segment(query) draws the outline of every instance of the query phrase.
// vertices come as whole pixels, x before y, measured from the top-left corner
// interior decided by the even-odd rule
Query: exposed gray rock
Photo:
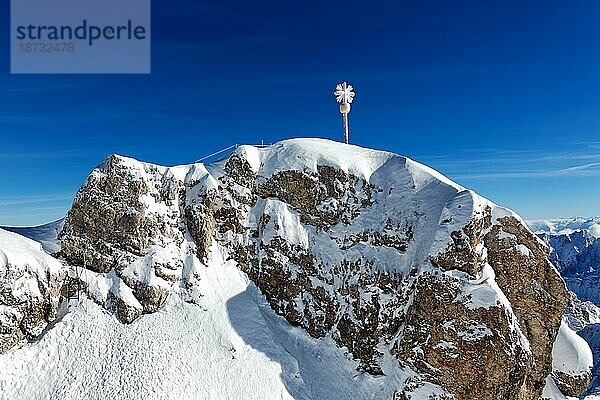
[[[46,254],[38,243],[14,233],[8,232],[0,229],[0,353],[5,352],[23,339],[33,339],[43,331],[47,324],[56,318],[58,310],[67,281],[67,270],[59,261]]]

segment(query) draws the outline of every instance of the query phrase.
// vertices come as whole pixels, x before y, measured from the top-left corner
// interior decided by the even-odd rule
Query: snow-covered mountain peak
[[[568,298],[563,282],[547,258],[548,249],[514,213],[498,206],[427,167],[397,154],[317,139],[291,139],[263,148],[241,145],[226,158],[214,163],[164,167],[113,155],[92,172],[76,196],[60,236],[62,259],[84,271],[76,277],[85,295],[129,325],[138,323],[149,315],[171,312],[175,299],[216,314],[227,308],[232,323],[241,316],[222,304],[237,300],[217,296],[206,284],[228,285],[244,276],[246,288],[261,311],[262,318],[302,330],[314,346],[325,346],[330,357],[341,357],[357,371],[355,378],[364,383],[355,398],[470,398],[475,391],[481,399],[513,398],[537,399],[552,365],[552,348]],[[297,398],[341,397],[343,392],[321,392],[314,382],[314,364],[292,347],[295,339],[285,336],[282,353],[294,356],[297,367],[284,366],[286,390]],[[241,327],[218,325],[216,330],[235,330],[239,337],[272,355],[245,323]],[[379,378],[377,392],[365,390]],[[482,374],[482,360],[495,360],[485,365],[486,373]],[[585,371],[574,379],[585,382]]]

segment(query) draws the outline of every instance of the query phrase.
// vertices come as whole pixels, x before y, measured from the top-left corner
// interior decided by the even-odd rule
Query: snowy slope
[[[40,244],[17,234],[0,229],[0,327],[0,352],[5,351],[22,339],[36,337],[55,316],[59,305],[61,289],[66,276],[66,269],[61,263],[44,252]]]
[[[58,261],[43,252],[41,244],[33,240],[29,239],[17,234],[0,229],[0,267],[5,269],[7,265],[26,265],[38,275],[52,274],[50,275],[58,274],[63,267]]]
[[[64,218],[44,225],[33,227],[0,227],[2,229],[16,233],[40,243],[45,251],[51,254],[58,252],[60,249],[60,245],[57,237],[64,224]]]
[[[592,352],[587,342],[567,325],[563,320],[553,347],[553,353],[552,374],[547,378],[542,397],[543,400],[568,400],[575,399],[578,397],[567,396],[561,391],[559,387],[569,387],[569,381],[564,377],[581,376],[588,376],[592,370],[594,362]],[[593,398],[586,398],[589,400],[596,400]]]
[[[591,350],[583,338],[579,336],[572,330],[568,326],[566,322],[562,322],[553,349],[553,370],[566,373],[573,375],[577,375],[586,374],[590,372],[593,365],[593,358]]]
[[[224,262],[216,252],[210,268],[203,269],[200,279],[203,296],[198,305],[187,303],[172,294],[162,311],[142,317],[131,325],[123,325],[112,315],[90,301],[72,302],[54,327],[37,341],[14,349],[0,356],[0,399],[130,399],[267,399],[375,399],[393,397],[392,388],[410,376],[396,368],[396,372],[384,377],[376,377],[355,372],[353,363],[328,339],[314,340],[301,329],[292,327],[270,309],[264,298],[232,262]]]

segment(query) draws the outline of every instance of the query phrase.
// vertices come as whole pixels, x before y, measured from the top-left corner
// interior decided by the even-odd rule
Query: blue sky
[[[164,165],[185,164],[233,143],[271,142],[291,137],[341,138],[340,117],[332,92],[337,82],[346,80],[355,86],[357,95],[350,118],[352,143],[393,151],[430,165],[462,184],[530,219],[600,214],[600,1],[493,1],[364,2],[242,2],[174,0],[153,1],[152,75],[9,75],[8,28],[0,40],[0,86],[0,225],[34,225],[64,216],[75,193],[92,168],[113,152]],[[9,25],[9,9],[6,1],[0,16],[3,27]]]

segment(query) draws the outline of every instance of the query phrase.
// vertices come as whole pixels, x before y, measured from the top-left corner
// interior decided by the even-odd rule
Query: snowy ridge
[[[10,265],[18,266],[25,265],[36,275],[43,276],[47,274],[56,275],[60,273],[64,268],[60,262],[43,252],[41,244],[33,240],[24,237],[15,233],[0,229],[0,268],[6,268]]]
[[[60,249],[60,244],[57,237],[64,224],[64,218],[50,223],[34,227],[0,227],[0,229],[16,233],[40,243],[46,252],[52,254],[58,252]]]
[[[60,300],[60,291],[66,275],[66,269],[61,263],[44,252],[40,244],[17,234],[0,229],[0,270],[1,284],[0,325],[2,329],[0,333],[0,352],[5,351],[10,348],[21,339],[34,337],[42,332],[46,325],[55,317]]]

